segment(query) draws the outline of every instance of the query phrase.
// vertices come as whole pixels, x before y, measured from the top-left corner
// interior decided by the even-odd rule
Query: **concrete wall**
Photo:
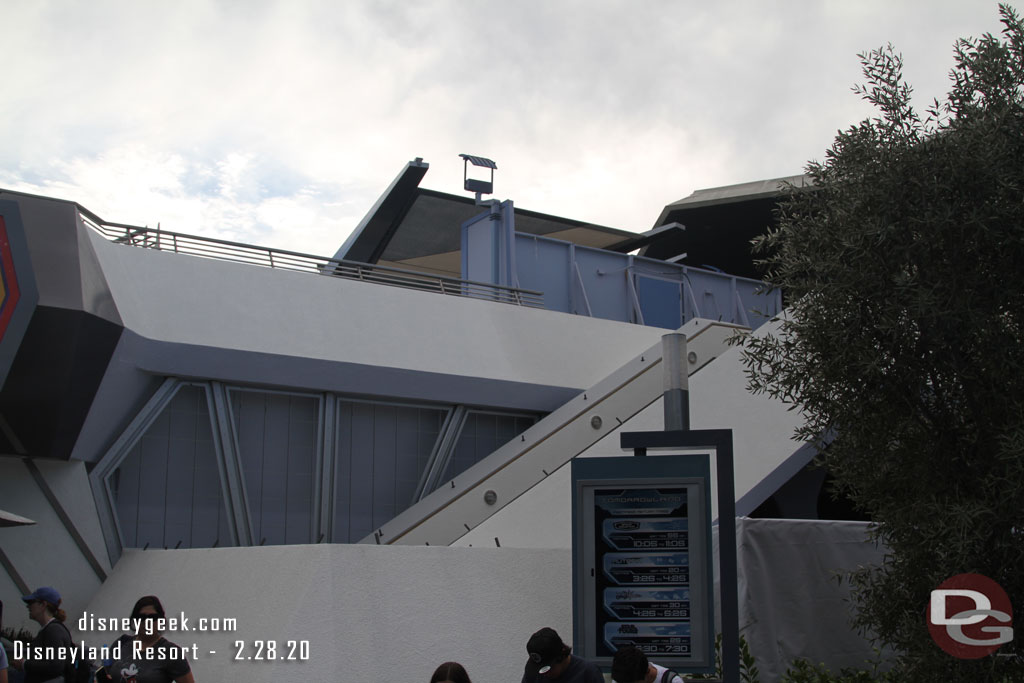
[[[734,438],[735,492],[737,501],[745,500],[745,507],[738,514],[747,514],[807,463],[812,454],[806,451],[797,454],[800,444],[792,440],[793,431],[799,422],[799,414],[780,402],[764,396],[755,396],[748,391],[739,348],[733,347],[689,377],[691,429],[732,429]],[[571,544],[571,489],[570,464],[566,464],[518,499],[460,538],[454,545],[494,546],[496,537],[502,546],[542,548],[568,548]],[[621,456],[632,454],[619,448],[621,432],[660,431],[664,428],[663,401],[659,399],[585,451],[579,457]],[[717,517],[716,476],[712,460],[712,518]],[[778,322],[765,325],[757,334],[777,329]]]
[[[178,631],[165,634],[174,643],[199,650],[193,665],[196,681],[426,681],[439,663],[452,659],[463,663],[474,681],[519,681],[525,659],[525,642],[539,626],[552,626],[571,644],[571,558],[569,549],[477,548],[421,546],[306,545],[188,550],[128,551],[88,606],[67,610],[74,635],[97,647],[113,641],[117,635],[78,625],[84,613],[106,618],[127,616],[137,597],[158,594],[171,617],[184,613],[194,630],[201,618],[237,619],[237,630],[229,632]],[[774,683],[794,657],[808,657],[837,667],[858,665],[874,657],[870,645],[849,628],[848,591],[833,580],[833,571],[879,560],[882,553],[867,541],[864,523],[737,519],[741,629],[760,663],[763,683]],[[242,656],[253,654],[256,640],[276,641],[278,653],[291,640],[310,642],[308,662],[235,661],[237,640],[246,646]]]
[[[485,301],[207,259],[113,244],[90,232],[90,236],[125,326],[143,337],[168,342],[435,373],[567,387],[583,388],[612,372],[638,351],[656,342],[664,330]]]
[[[128,551],[85,610],[103,617],[127,617],[136,598],[148,594],[159,595],[169,615],[183,612],[194,628],[199,618],[235,618],[239,627],[236,632],[204,633],[190,632],[166,633],[169,640],[183,646],[197,645],[200,653],[193,666],[197,681],[427,681],[438,664],[448,660],[461,661],[475,681],[519,681],[526,658],[525,642],[535,629],[551,625],[571,643],[571,563],[569,551],[348,545],[308,545],[197,550]],[[251,646],[257,640],[277,640],[278,652],[287,640],[309,640],[308,662],[276,662],[234,661],[236,640]],[[87,629],[73,634],[101,646],[117,636]],[[77,621],[83,613],[69,613],[69,621]]]

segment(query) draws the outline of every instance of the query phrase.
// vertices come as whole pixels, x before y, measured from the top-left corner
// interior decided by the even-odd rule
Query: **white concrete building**
[[[662,429],[661,336],[677,328],[688,336],[692,427],[734,430],[737,510],[740,516],[843,518],[819,505],[823,474],[804,469],[814,454],[790,439],[798,415],[746,391],[739,351],[727,339],[751,329],[769,329],[783,306],[779,293],[759,294],[746,255],[735,253],[768,214],[778,183],[706,191],[665,208],[656,228],[643,236],[517,209],[507,202],[481,207],[469,199],[418,188],[428,165],[410,161],[334,258],[320,257],[111,223],[70,201],[0,191],[4,286],[0,325],[0,509],[35,520],[35,525],[0,527],[0,589],[5,626],[30,628],[19,597],[41,584],[60,589],[74,634],[97,646],[116,638],[77,621],[83,615],[126,616],[139,595],[158,594],[169,611],[198,619],[236,620],[237,630],[171,632],[170,640],[198,648],[193,665],[197,681],[360,680],[381,676],[425,680],[440,661],[462,660],[475,680],[519,679],[528,634],[546,624],[571,637],[569,467],[573,457],[620,455],[619,432]],[[303,661],[247,659],[270,640],[281,650],[309,648]],[[861,527],[833,525],[846,544],[858,545]],[[763,655],[774,660],[806,652],[782,645]],[[744,597],[748,616],[765,595]],[[849,662],[855,662],[864,652],[850,645]]]

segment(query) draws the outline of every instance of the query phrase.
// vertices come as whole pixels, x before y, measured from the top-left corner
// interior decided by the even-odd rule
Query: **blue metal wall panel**
[[[628,322],[641,322],[636,310],[638,305],[644,324],[675,329],[694,317],[700,317],[756,327],[781,312],[781,295],[777,292],[762,294],[762,283],[708,270],[696,269],[673,263],[580,246],[549,238],[516,233],[516,263],[521,287],[542,292],[547,309]],[[679,283],[677,287],[659,283],[655,280]]]
[[[337,429],[337,449],[335,511],[332,537],[335,542],[355,541],[368,535],[411,503],[417,485],[439,434],[445,411],[440,409],[340,401]]]
[[[114,473],[111,479],[118,522],[124,538],[124,544],[129,547],[137,547],[138,527],[138,510],[139,492],[140,458],[129,456],[120,467]]]
[[[166,490],[164,485],[168,462],[169,429],[170,423],[169,413],[177,403],[180,410],[180,398],[175,396],[175,400],[164,414],[141,440],[138,449],[138,456],[140,460],[138,486],[139,501],[137,514],[138,522],[138,537],[137,542],[140,547],[146,544],[162,548],[164,544],[164,522],[166,511]],[[184,399],[183,392],[179,392],[179,396]]]
[[[286,527],[285,512],[287,504],[287,483],[289,459],[287,448],[287,424],[277,418],[281,412],[280,397],[267,397],[264,401],[262,418],[252,425],[246,426],[262,436],[258,450],[249,458],[245,452],[239,452],[244,474],[249,469],[255,469],[254,478],[259,478],[259,494],[250,494],[249,505],[250,509],[260,508],[259,521],[252,519],[255,543],[284,543]]]
[[[308,543],[317,541],[312,536],[314,480],[314,470],[316,462],[319,413],[319,400],[291,395],[287,406],[288,426],[288,458],[289,462],[286,515],[285,543]]]
[[[489,213],[485,212],[462,224],[462,246],[463,272],[467,280],[498,284],[500,279],[499,255],[500,249],[498,224],[489,218]]]
[[[245,392],[230,392],[238,452],[241,458],[243,477],[248,498],[250,519],[257,542],[264,532],[263,525],[263,506],[260,502],[263,498],[263,446],[264,442],[263,427],[265,420],[265,404],[261,397]],[[260,425],[260,430],[254,429],[252,425]]]
[[[406,466],[396,468],[394,486],[394,498],[396,509],[400,511],[406,508],[411,502],[422,471],[426,465],[432,448],[432,443],[425,452],[420,450],[419,425],[419,411],[413,410],[406,414],[400,414],[395,433],[397,460]]]
[[[572,313],[570,288],[572,283],[571,276],[570,243],[538,238],[533,235],[516,233],[516,263],[518,270],[520,287],[524,289],[543,292],[545,309]]]
[[[225,403],[210,403],[212,387],[198,383],[179,383],[161,408],[155,408],[136,443],[129,446],[109,477],[123,547],[204,547],[235,544],[235,525],[252,525],[236,529],[246,543],[288,544],[318,542],[313,529],[329,530],[330,542],[355,542],[365,537],[413,503],[417,489],[434,456],[450,408],[338,399],[330,428],[320,424],[322,396],[228,386]],[[448,470],[461,472],[534,423],[534,417],[477,411],[457,456]],[[330,518],[319,519],[320,467],[334,475],[328,490]],[[227,490],[246,505],[232,518],[225,504]],[[327,462],[321,463],[321,433],[332,433],[333,447],[326,450]],[[229,481],[233,466],[241,479],[236,485]],[[214,439],[214,425],[225,432]]]
[[[392,518],[395,513],[395,481],[398,464],[396,433],[397,427],[397,409],[389,406],[377,406],[373,420],[374,444],[374,465],[373,476],[370,483],[373,493],[372,505],[373,523],[374,528]]]
[[[352,429],[354,404],[338,401],[337,422],[335,445],[335,453],[334,482],[332,488],[334,492],[334,501],[332,525],[332,542],[343,542],[350,538],[350,525],[352,500],[350,483],[352,479]]]
[[[782,312],[781,299],[777,292],[773,293],[766,292],[766,286],[761,283],[739,280],[737,284],[737,288],[745,304],[751,327],[756,328]]]
[[[312,522],[313,476],[318,428],[319,399],[311,396],[241,390],[232,390],[230,394],[238,452],[245,483],[251,523],[256,541],[276,544],[312,542]]]
[[[347,435],[339,432],[340,439],[349,441],[350,481],[339,481],[339,486],[347,487],[349,504],[348,517],[348,533],[344,540],[363,537],[373,532],[373,504],[374,448],[373,435],[374,406],[365,404],[356,404],[351,406],[352,418]]]
[[[683,324],[682,297],[682,283],[637,275],[636,280],[636,289],[645,325],[670,329],[678,329]]]
[[[208,402],[203,387],[185,385],[179,388],[175,396],[131,449],[112,477],[115,505],[125,547],[209,547],[216,543],[230,545],[231,539],[213,444]]]
[[[629,321],[632,308],[627,285],[627,276],[628,256],[602,250],[576,247],[575,251],[578,267],[591,309],[592,316],[610,320]]]
[[[211,440],[200,440],[196,446],[196,459],[195,476],[193,480],[193,506],[192,510],[193,520],[202,520],[202,523],[192,523],[191,540],[190,547],[196,548],[233,545],[230,523],[223,497],[214,444]]]
[[[169,493],[168,503],[165,507],[164,532],[163,544],[172,548],[180,543],[182,547],[190,547],[192,542],[192,511],[194,504],[193,482],[197,463],[197,450],[201,440],[185,438],[189,430],[195,435],[196,423],[194,412],[190,421],[188,414],[178,412],[171,415],[171,422],[179,431],[171,430],[171,434],[177,436],[170,439],[167,448],[166,489]]]
[[[523,432],[535,423],[535,418],[528,416],[506,415],[484,412],[472,411],[467,416],[452,455],[438,481],[442,483],[448,482]]]

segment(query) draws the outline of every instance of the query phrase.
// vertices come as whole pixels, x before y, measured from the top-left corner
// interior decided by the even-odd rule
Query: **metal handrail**
[[[386,266],[348,261],[298,252],[137,226],[104,222],[83,207],[78,208],[83,223],[114,243],[190,255],[205,258],[336,277],[443,294],[495,301],[536,308],[544,308],[543,293],[536,291],[425,273]]]

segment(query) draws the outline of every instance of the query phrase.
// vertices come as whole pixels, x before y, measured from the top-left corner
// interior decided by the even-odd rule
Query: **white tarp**
[[[736,519],[740,634],[744,636],[757,663],[762,683],[772,683],[779,680],[789,664],[800,657],[823,663],[836,672],[843,667],[864,667],[877,656],[869,642],[853,630],[851,623],[852,610],[847,582],[836,579],[842,574],[859,566],[881,564],[884,552],[868,540],[868,523],[860,522],[773,519],[754,519],[741,517]],[[714,533],[716,559],[718,535],[716,526]],[[716,594],[719,587],[716,565]]]

